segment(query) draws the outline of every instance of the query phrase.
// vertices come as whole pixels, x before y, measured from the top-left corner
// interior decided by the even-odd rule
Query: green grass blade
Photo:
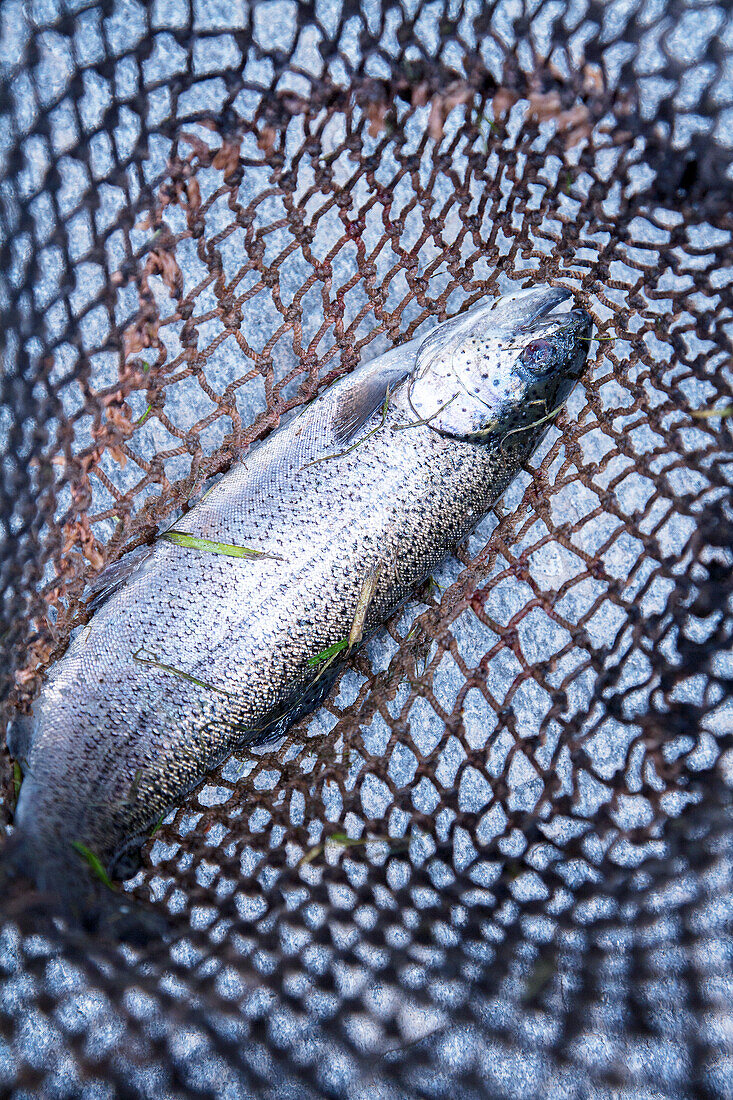
[[[253,549],[248,547],[225,543],[191,535],[187,533],[174,530],[170,530],[163,533],[161,538],[174,544],[189,549],[194,549],[236,558],[267,558],[283,560],[279,555]]]
[[[23,778],[21,766],[17,760],[13,762],[13,780],[14,802],[16,806],[19,796]]]
[[[93,875],[112,891],[116,889],[105,868],[98,856],[81,842],[77,841],[72,841],[72,846],[88,865]]]
[[[318,654],[307,661],[308,667],[313,667],[326,660],[329,660],[347,647],[348,643],[348,639],[344,639],[328,647]]]
[[[347,455],[357,448],[362,446],[365,442],[379,431],[384,426],[389,408],[390,394],[389,386],[387,387],[386,394],[382,409],[380,422],[360,439],[344,450],[340,452],[319,457],[305,464],[301,469],[301,471],[320,463],[333,459],[341,458]]]
[[[694,418],[703,420],[707,419],[726,418],[733,415],[733,405],[724,406],[717,406],[713,408],[698,408],[690,410],[690,416]]]
[[[159,661],[155,654],[151,653],[147,656],[140,656],[148,652],[143,645],[132,654],[132,658],[139,663],[159,669],[199,686],[226,696],[231,698],[231,693],[206,682],[176,667]]]

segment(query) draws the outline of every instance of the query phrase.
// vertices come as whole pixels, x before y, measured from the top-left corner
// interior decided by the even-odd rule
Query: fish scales
[[[65,900],[67,912],[77,920],[111,905],[79,872],[68,843],[80,844],[112,871],[123,869],[125,852],[135,851],[154,823],[236,748],[282,731],[298,715],[316,705],[349,651],[314,665],[313,657],[348,638],[358,616],[362,641],[369,637],[476,525],[503,492],[579,374],[587,353],[591,319],[582,310],[553,314],[568,292],[541,288],[483,306],[389,352],[346,377],[239,462],[173,528],[194,537],[251,549],[264,556],[236,558],[158,540],[111,589],[64,657],[50,671],[30,718],[19,721],[9,742],[12,753],[24,761],[25,775],[18,804],[12,858],[43,889]],[[557,361],[548,369],[546,344]],[[370,595],[364,610],[365,577]]]

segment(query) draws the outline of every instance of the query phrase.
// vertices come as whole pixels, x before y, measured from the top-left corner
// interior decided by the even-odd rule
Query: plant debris
[[[182,670],[175,667],[159,661],[155,655],[151,653],[146,658],[139,655],[146,652],[145,647],[142,646],[132,654],[133,659],[139,663],[170,673],[188,681],[196,685],[218,693],[230,698],[232,697],[231,693],[226,691],[196,677]]]
[[[113,891],[117,889],[108,874],[100,858],[80,841],[72,841],[72,846],[88,865],[93,875],[107,887]]]
[[[348,639],[348,649],[352,648],[361,640],[368,610],[374,596],[383,567],[383,562],[379,561],[371,570],[367,572],[363,580],[354,617]]]
[[[560,404],[544,416],[528,424],[520,426],[507,432],[501,439],[500,444],[500,450],[503,450],[506,440],[511,436],[520,432],[528,431],[545,423],[557,415],[562,409],[564,405]],[[477,431],[476,435],[482,434]]]
[[[476,93],[474,88],[462,81],[454,81],[441,93],[436,93],[432,99],[427,126],[428,134],[436,144],[440,142],[443,136],[445,124],[448,116],[456,106],[464,105],[472,101]]]
[[[334,833],[326,837],[324,841],[308,850],[298,862],[297,866],[304,866],[314,861],[319,855],[323,854],[329,843],[335,844],[341,847],[348,847],[363,846],[370,843],[383,843],[388,845],[391,850],[396,850],[410,846],[407,841],[381,836],[369,836],[358,838],[349,837],[346,833]]]
[[[395,430],[404,430],[412,427],[431,424],[430,423],[435,419],[460,395],[455,394],[447,402],[427,418],[420,419],[403,424],[399,424],[395,425]]]
[[[308,659],[307,664],[310,667],[315,667],[323,661],[331,662],[336,655],[346,648],[349,644],[348,639],[344,639],[328,647],[315,656]]]
[[[185,548],[205,551],[216,554],[237,558],[266,558],[278,560],[283,560],[281,556],[276,554],[257,550],[248,547],[225,543],[195,536],[172,529],[163,533],[160,537],[164,540]]]
[[[593,126],[593,118],[587,106],[583,103],[578,103],[568,108],[563,108],[561,97],[559,91],[553,90],[548,92],[532,91],[528,97],[529,105],[528,116],[539,122],[554,121],[559,133],[568,133],[567,146],[572,147],[590,136]]]
[[[725,418],[733,416],[733,404],[706,409],[704,408],[690,410],[690,415],[696,419],[704,419]]]
[[[16,759],[13,763],[13,772],[12,777],[14,800],[14,806],[17,806],[18,800],[23,779],[23,773],[19,762]]]

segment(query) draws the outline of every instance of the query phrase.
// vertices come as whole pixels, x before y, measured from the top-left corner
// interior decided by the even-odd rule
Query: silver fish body
[[[312,659],[337,643],[367,639],[476,525],[505,489],[580,375],[589,345],[591,320],[584,310],[556,311],[568,292],[543,288],[484,304],[355,370],[239,462],[174,527],[197,539],[254,549],[263,556],[236,558],[159,539],[106,599],[49,674],[29,719],[18,721],[8,742],[25,771],[15,817],[12,859],[43,889],[61,898],[74,918],[100,902],[79,851],[92,852],[113,874],[125,852],[138,847],[155,822],[237,746],[265,738],[317,703],[348,648],[328,665]]]

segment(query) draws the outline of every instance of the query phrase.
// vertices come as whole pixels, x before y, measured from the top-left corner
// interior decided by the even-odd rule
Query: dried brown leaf
[[[605,84],[603,72],[600,66],[592,63],[588,63],[584,66],[583,73],[583,89],[585,93],[599,96],[604,94],[605,90]]]
[[[429,102],[430,96],[430,88],[428,82],[423,81],[413,86],[411,93],[411,105],[414,107],[420,107],[424,106]]]
[[[158,343],[158,322],[157,318],[149,320],[139,319],[128,327],[123,334],[123,349],[126,358]]]
[[[15,671],[15,679],[18,686],[22,688],[27,686],[33,682],[38,674],[38,668],[29,666]]]
[[[93,539],[89,542],[82,545],[82,552],[84,556],[90,563],[95,570],[101,570],[104,564],[104,555]]]
[[[198,182],[195,178],[190,178],[186,184],[186,191],[188,206],[193,213],[198,213],[201,206],[201,197],[200,188]]]
[[[152,253],[150,258],[157,268],[157,272],[162,278],[174,297],[179,296],[183,289],[183,276],[180,268],[173,254],[165,250],[157,250]]]
[[[544,121],[558,118],[562,112],[562,108],[560,96],[557,90],[545,93],[540,93],[534,92],[529,94],[529,115],[539,121]]]
[[[257,142],[258,147],[268,158],[274,150],[277,133],[273,127],[266,125],[263,126],[258,135]]]
[[[145,335],[141,329],[134,324],[126,329],[123,335],[123,348],[125,357],[133,355],[149,346],[149,342],[146,341]]]
[[[113,459],[113,460],[119,464],[120,468],[124,469],[127,463],[127,456],[124,451],[119,447],[111,446],[106,449],[108,453]]]
[[[224,141],[212,161],[212,166],[218,170],[221,170],[226,177],[231,174],[239,167],[240,161],[240,142],[234,142]]]
[[[556,91],[545,93],[530,93],[529,98],[529,107],[528,116],[539,121],[555,120],[558,132],[564,133],[570,132],[569,145],[573,145],[591,134],[593,123],[589,108],[584,104],[577,104],[571,108],[563,109],[560,94]]]
[[[474,95],[474,90],[466,83],[457,81],[448,86],[445,92],[437,94],[432,99],[428,123],[428,134],[437,144],[442,138],[446,119],[452,110],[457,106],[465,104],[471,101]]]
[[[380,101],[371,101],[366,108],[366,114],[369,121],[368,132],[369,136],[376,139],[384,128],[385,120],[388,110],[388,105],[386,101],[382,100]]]
[[[105,415],[108,422],[120,433],[126,436],[130,436],[134,429],[129,418],[130,414],[129,406],[125,405],[122,407],[111,403],[105,410]]]
[[[80,547],[83,555],[97,571],[104,565],[104,556],[93,535],[87,517],[83,516],[80,520],[65,523],[63,531],[64,539],[62,546],[62,552],[65,556],[76,547]]]
[[[506,88],[499,88],[492,98],[492,106],[494,117],[497,120],[507,114],[518,100],[518,95]]]
[[[183,132],[180,136],[180,141],[184,142],[190,146],[194,154],[204,163],[208,165],[211,160],[212,149],[198,136],[188,132]]]
[[[577,127],[570,131],[567,142],[568,147],[573,147],[582,141],[590,138],[593,128],[590,123],[585,123],[582,125]]]

